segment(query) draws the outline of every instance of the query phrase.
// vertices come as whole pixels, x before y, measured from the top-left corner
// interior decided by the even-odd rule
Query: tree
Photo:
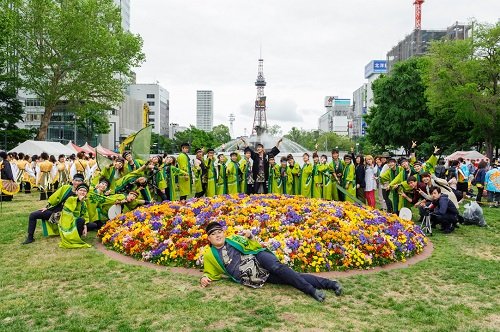
[[[314,150],[316,144],[320,135],[318,130],[309,130],[309,131],[302,129],[297,129],[296,127],[292,127],[290,132],[283,136],[297,143],[303,147],[308,150]]]
[[[45,140],[51,117],[60,101],[66,101],[74,105],[85,103],[99,105],[99,109],[110,109],[123,99],[123,91],[125,84],[131,77],[131,68],[138,66],[144,59],[141,38],[122,29],[119,9],[115,5],[112,0],[75,0],[71,1],[49,0],[11,0],[5,8],[17,23],[12,33],[15,52],[18,56],[19,66],[19,76],[22,80],[22,87],[40,98],[45,103],[45,110],[36,139]]]
[[[0,126],[3,135],[0,138],[2,143],[2,147],[7,150],[24,141],[33,138],[33,132],[26,129],[19,129],[16,125],[17,122],[23,121],[23,108],[21,103],[17,98],[17,92],[18,82],[15,71],[15,59],[9,51],[10,39],[8,33],[1,33],[0,36]],[[0,15],[0,31],[11,31],[12,19],[7,15]]]
[[[282,130],[280,126],[276,124],[267,129],[267,133],[268,133],[273,136],[281,136],[282,134]]]
[[[214,138],[212,132],[206,132],[195,127],[192,124],[189,129],[179,132],[177,132],[173,140],[174,144],[174,151],[180,151],[180,145],[183,143],[190,143],[192,152],[199,148],[214,148],[222,144],[222,143],[219,144]]]
[[[429,64],[424,76],[427,87],[426,95],[428,99],[430,109],[433,114],[447,118],[449,123],[467,123],[471,129],[468,136],[474,141],[484,141],[487,156],[492,159],[494,146],[500,141],[500,22],[493,25],[473,23],[474,33],[472,38],[461,41],[444,41],[434,42],[431,46],[428,58]]]
[[[344,151],[349,151],[353,144],[351,140],[347,137],[339,135],[333,132],[324,132],[326,133],[321,133],[317,140],[318,150],[330,151],[335,148]]]
[[[426,64],[423,58],[412,58],[395,65],[393,71],[388,75],[383,75],[373,82],[374,101],[376,105],[370,108],[370,113],[364,117],[368,125],[367,132],[367,139],[374,145],[384,149],[388,146],[395,147],[403,147],[408,150],[411,146],[412,141],[422,142],[428,137],[431,120],[424,93],[425,89],[422,79],[422,72]]]
[[[172,153],[173,151],[174,146],[174,142],[170,139],[162,135],[157,134],[153,132],[151,136],[151,153],[157,153],[161,152],[166,153]]]
[[[218,125],[213,127],[212,132],[211,132],[217,145],[217,146],[221,145],[230,141],[231,139],[229,128],[225,125],[224,124],[220,124]]]

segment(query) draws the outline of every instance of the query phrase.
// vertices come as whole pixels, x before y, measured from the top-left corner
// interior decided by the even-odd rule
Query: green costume
[[[326,200],[332,200],[332,175],[330,169],[330,164],[328,164],[326,168],[323,172],[323,194],[322,198]]]
[[[216,195],[217,193],[217,172],[215,167],[214,160],[212,159],[207,158],[205,161],[205,165],[207,166],[207,188],[205,196],[208,197],[212,197]]]
[[[283,189],[282,190],[283,184],[281,180],[280,173],[279,168],[280,170],[280,165],[275,164],[273,165],[269,164],[268,181],[268,192],[270,193],[277,194],[281,194]]]
[[[305,197],[311,197],[312,193],[312,178],[313,166],[309,163],[304,163],[301,170],[300,177],[300,194]]]
[[[238,162],[237,162],[230,160],[227,165],[226,167],[227,187],[227,193],[230,194],[237,194],[239,191],[241,186],[240,183],[241,181],[240,170]]]
[[[341,183],[343,171],[344,169],[344,162],[338,159],[336,160],[332,160],[332,162],[328,164],[328,169],[330,173],[331,177],[330,186],[329,191],[331,191],[331,195],[330,198],[325,198],[328,199],[337,201],[340,200],[340,196],[337,187],[338,185],[342,185]]]
[[[82,218],[87,224],[89,220],[88,211],[84,200],[79,202],[78,197],[73,196],[68,198],[64,204],[59,224],[59,232],[61,237],[61,241],[58,247],[71,249],[78,248],[86,248],[92,247],[81,239],[77,229],[77,219]]]
[[[197,194],[197,193],[201,193],[203,191],[202,172],[203,174],[202,169],[200,165],[195,165],[193,169],[194,184],[195,190],[194,192]]]
[[[395,169],[391,169],[389,168],[380,175],[381,184],[382,183],[389,183],[393,181],[401,171],[401,167],[396,165]],[[399,195],[396,189],[391,189],[389,194],[389,198],[391,202],[393,212],[398,213],[399,201]]]
[[[217,175],[218,173],[217,182],[217,195],[223,195],[228,193],[227,178],[226,169],[226,165],[227,164],[223,163],[218,165],[218,170]]]
[[[135,182],[138,178],[143,177],[145,176],[144,169],[138,169],[133,171],[114,181],[114,190],[111,190],[111,192],[119,193],[120,192],[127,191],[127,187]]]
[[[58,188],[53,194],[49,196],[48,201],[47,209],[52,209],[58,205],[66,201],[70,196],[74,195],[73,190],[73,186],[68,184],[69,185],[63,185]],[[59,235],[58,225],[44,220],[42,220],[42,228],[43,236]]]
[[[204,276],[213,281],[220,280],[223,274],[225,274],[230,277],[232,281],[239,282],[229,274],[226,269],[222,259],[218,253],[217,249],[211,245],[207,245],[204,249],[203,257],[204,271]],[[226,244],[231,246],[244,255],[256,254],[267,249],[262,247],[258,241],[237,235],[226,237]]]
[[[341,183],[342,187],[346,189],[347,193],[351,196],[355,198],[356,196],[356,190],[355,171],[355,167],[352,163],[346,164],[344,165],[342,178]],[[354,200],[350,197],[346,195],[345,200],[347,201],[354,202]]]
[[[179,176],[178,180],[180,195],[181,197],[191,195],[192,191],[192,176],[190,160],[186,153],[180,153],[177,159],[179,169],[183,171],[183,175]]]
[[[288,165],[284,167],[278,165],[278,170],[280,177],[282,185],[282,189],[281,193],[291,195],[294,191],[294,180],[292,172],[292,168]]]
[[[120,172],[116,170],[114,166],[108,166],[110,167],[105,167],[102,171],[101,175],[106,179],[109,181],[109,188],[108,188],[111,192],[115,192],[117,191],[116,187],[118,183],[122,183],[125,172]]]
[[[142,160],[138,159],[132,159],[133,163],[131,164],[127,161],[125,161],[124,170],[124,174],[127,174],[132,172],[138,169],[146,163]]]
[[[327,169],[327,165],[325,164],[316,164],[316,162],[313,166],[313,180],[312,197],[315,198],[322,198],[323,196],[323,172]]]
[[[393,190],[400,196],[403,192],[411,197],[413,189],[408,185],[407,181],[408,177],[412,175],[416,175],[416,172],[410,166],[409,169],[405,169],[402,167],[400,167],[400,171],[396,176],[389,184],[392,188],[399,184],[399,188]],[[408,200],[401,198],[403,197],[398,197],[398,207],[397,211],[400,211],[404,207],[411,208],[412,204]]]
[[[252,175],[250,171],[251,167],[249,160],[245,159],[242,159],[239,164],[240,169],[242,176],[241,182],[240,185],[240,192],[246,194],[248,190],[248,182],[249,176],[251,177]]]
[[[300,195],[300,185],[301,187],[300,180],[300,175],[301,169],[299,164],[294,162],[293,166],[288,166],[290,170],[291,175],[292,189],[288,194],[295,195]]]
[[[178,178],[177,180],[178,175],[185,174],[186,176],[186,173],[180,169],[174,166],[170,165],[166,165],[164,169],[164,174],[166,181],[167,184],[167,188],[169,192],[169,197],[171,201],[177,200],[179,199],[178,195],[177,186]]]

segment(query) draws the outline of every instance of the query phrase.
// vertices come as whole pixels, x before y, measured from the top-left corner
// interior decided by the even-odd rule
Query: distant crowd
[[[180,155],[155,155],[146,160],[134,158],[133,151],[111,159],[101,158],[82,152],[68,157],[61,155],[56,158],[46,153],[31,156],[20,153],[1,153],[2,202],[9,201],[17,191],[15,184],[21,192],[29,193],[36,188],[40,193],[40,200],[49,200],[46,208],[33,212],[29,218],[28,235],[24,244],[33,242],[37,220],[42,220],[42,228],[44,235],[61,233],[61,247],[79,247],[88,245],[80,238],[89,230],[99,229],[110,217],[148,203],[229,194],[275,194],[298,195],[327,200],[348,201],[367,205],[398,214],[403,207],[417,207],[422,219],[430,210],[435,224],[441,224],[444,232],[452,232],[457,223],[458,203],[463,199],[472,195],[471,186],[477,188],[476,200],[481,201],[484,194],[492,205],[497,205],[500,200],[500,171],[498,161],[481,161],[477,163],[460,159],[447,162],[437,157],[438,149],[426,160],[419,160],[413,151],[409,156],[396,159],[386,152],[377,156],[348,153],[341,158],[338,149],[331,150],[331,156],[303,153],[301,166],[291,154],[278,158],[281,139],[268,151],[261,143],[252,148],[242,139],[242,151],[215,154],[214,149],[196,149],[194,159],[189,158],[190,144],[182,144]]]

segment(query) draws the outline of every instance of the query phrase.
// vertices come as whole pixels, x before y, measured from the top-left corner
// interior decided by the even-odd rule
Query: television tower
[[[229,116],[230,129],[230,133],[231,137],[235,137],[234,136],[233,124],[235,120],[235,116],[232,112]]]
[[[260,136],[267,130],[266,109],[266,97],[264,93],[264,88],[266,84],[263,73],[263,61],[262,56],[259,58],[257,81],[256,79],[255,85],[257,88],[257,94],[255,104],[255,109],[254,120],[252,130],[252,134]]]
[[[424,2],[424,0],[415,0],[414,4],[415,8],[415,24],[416,40],[417,44],[416,47],[416,51],[417,55],[420,55],[421,53],[422,37],[421,26],[422,10],[422,6]]]

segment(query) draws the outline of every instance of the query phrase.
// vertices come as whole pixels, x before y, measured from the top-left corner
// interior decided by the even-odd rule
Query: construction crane
[[[414,4],[415,8],[415,30],[421,30],[421,25],[422,9],[422,5],[424,2],[424,0],[415,0]]]
[[[148,126],[149,122],[149,114],[150,110],[149,105],[148,103],[144,103],[143,106],[143,114],[142,112],[143,118],[143,128]]]

